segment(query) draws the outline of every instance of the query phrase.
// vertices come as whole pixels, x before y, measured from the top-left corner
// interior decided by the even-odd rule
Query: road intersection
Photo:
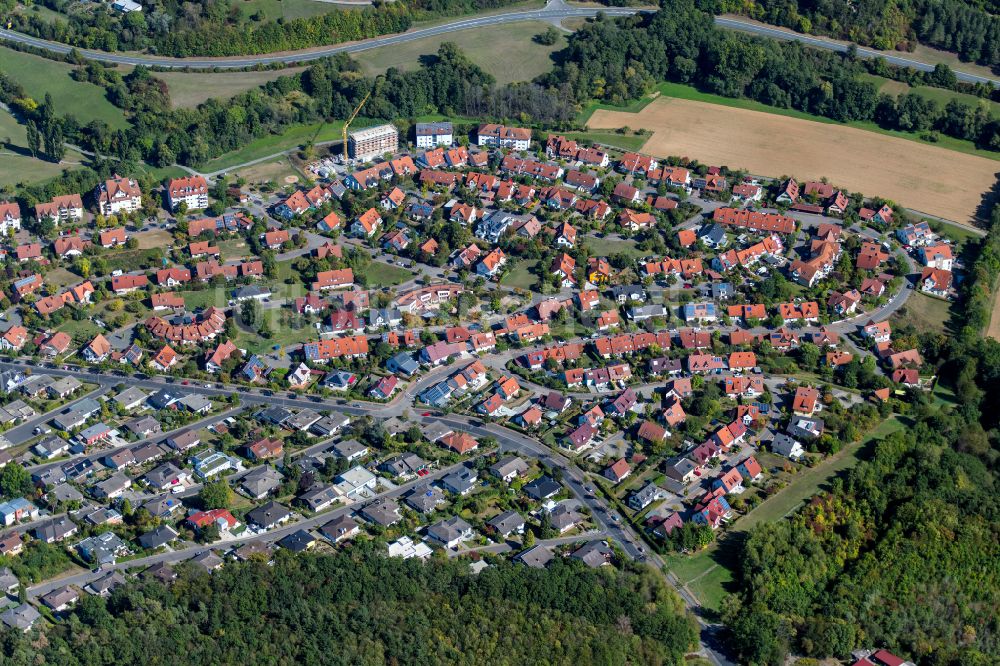
[[[97,383],[105,392],[121,383],[147,390],[174,389],[181,393],[193,393],[223,400],[236,393],[240,396],[240,406],[143,441],[164,441],[174,434],[223,420],[237,409],[250,408],[255,405],[332,410],[354,416],[369,416],[381,420],[401,416],[415,406],[416,397],[423,388],[442,378],[455,367],[444,366],[433,370],[408,390],[401,392],[389,403],[370,403],[266,390],[247,391],[247,387],[171,379],[165,377],[102,372],[96,369],[76,366],[40,366],[22,361],[2,361],[0,370],[29,370],[57,376],[75,376],[90,383]],[[680,594],[702,622],[702,632],[707,640],[718,628],[701,620],[699,603],[676,579],[666,573],[664,560],[645,548],[640,537],[595,492],[585,473],[572,461],[557,450],[509,428],[461,414],[438,415],[424,412],[427,416],[416,417],[424,422],[440,424],[482,438],[493,438],[502,451],[534,457],[559,474],[577,501],[588,508],[601,534],[619,544],[625,554],[632,559],[650,562]],[[63,585],[84,586],[107,574],[109,570],[137,570],[159,563],[174,563],[189,559],[214,546],[193,545],[142,558],[122,561],[110,567],[43,582],[28,589],[29,597],[41,596]],[[232,539],[216,545],[231,546],[253,541],[260,541],[271,544],[298,530],[315,528],[337,517],[355,511],[357,506],[347,505],[264,532]],[[414,486],[432,481],[469,461],[464,461],[399,486],[379,495],[377,499],[397,497]],[[728,666],[732,663],[704,641],[699,652],[717,666]],[[101,451],[85,455],[96,461],[106,456],[110,451]],[[66,460],[35,466],[33,470],[64,464]]]

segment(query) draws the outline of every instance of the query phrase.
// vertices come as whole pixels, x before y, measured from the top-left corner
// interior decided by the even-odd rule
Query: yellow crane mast
[[[357,107],[353,112],[350,117],[345,123],[342,130],[343,152],[343,159],[345,163],[349,159],[348,152],[348,129],[350,125],[357,116],[362,108],[372,93],[368,92]]]

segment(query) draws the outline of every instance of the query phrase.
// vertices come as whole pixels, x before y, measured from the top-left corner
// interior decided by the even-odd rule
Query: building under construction
[[[356,160],[367,161],[387,153],[395,153],[398,149],[398,130],[391,123],[377,126],[350,131],[348,139],[348,149],[349,157]]]

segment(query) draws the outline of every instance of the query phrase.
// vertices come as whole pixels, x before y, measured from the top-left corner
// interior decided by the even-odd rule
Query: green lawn
[[[222,307],[226,307],[229,299],[229,288],[223,288],[215,289],[210,287],[199,291],[190,291],[180,292],[184,300],[186,308],[190,311],[196,310],[210,306]]]
[[[878,91],[895,97],[911,93],[915,93],[926,99],[935,102],[939,108],[944,108],[952,99],[974,106],[981,104],[987,105],[994,115],[1000,115],[1000,103],[965,93],[961,93],[931,86],[922,86],[912,87],[905,83],[879,76],[864,73],[860,78],[875,85]]]
[[[530,80],[551,70],[553,63],[551,55],[566,46],[565,37],[561,36],[555,44],[550,46],[539,44],[532,40],[534,36],[545,31],[549,24],[539,21],[527,21],[469,29],[416,40],[400,44],[364,51],[354,56],[366,74],[372,75],[382,73],[392,67],[404,70],[413,70],[420,66],[420,56],[434,54],[442,42],[453,42],[468,56],[470,60],[495,77],[499,84]]]
[[[199,72],[186,72],[180,71],[158,72],[154,75],[167,84],[173,108],[195,107],[211,98],[228,99],[244,91],[261,86],[282,76],[289,76],[301,72],[303,67],[278,70]],[[310,0],[301,0],[306,4],[323,8],[323,4]],[[290,5],[289,0],[285,0],[279,4]]]
[[[631,113],[638,113],[659,96],[660,92],[656,91],[653,93],[633,101],[626,105],[618,106],[597,101],[593,101],[584,107],[577,119],[578,124],[582,125],[586,125],[593,113],[600,109],[615,111],[621,111]]]
[[[941,224],[939,235],[949,239],[953,242],[955,254],[960,256],[969,242],[976,243],[983,237],[967,227],[949,224]]]
[[[524,260],[518,262],[504,277],[502,281],[503,285],[515,288],[530,290],[534,288],[538,282],[537,277],[534,271],[539,260]]]
[[[65,268],[58,267],[44,274],[45,285],[51,290],[56,291],[60,291],[72,285],[80,283],[83,279],[78,275],[71,272]]]
[[[241,348],[246,348],[250,353],[265,354],[274,353],[273,346],[278,345],[283,348],[286,356],[289,352],[288,347],[297,345],[310,341],[318,340],[316,330],[311,326],[305,326],[299,329],[295,329],[277,324],[276,320],[271,326],[272,336],[265,339],[258,335],[252,335],[241,330],[236,337],[235,343]]]
[[[860,460],[860,454],[871,441],[881,439],[905,427],[899,417],[894,416],[879,424],[861,441],[847,445],[838,453],[825,459],[812,468],[804,468],[778,493],[765,501],[735,523],[732,533],[746,532],[759,523],[779,520],[795,510],[806,500],[818,493],[823,486],[840,473],[855,466]]]
[[[593,102],[585,107],[577,118],[577,122],[585,124],[596,110],[603,109],[636,113],[661,95],[676,98],[715,104],[830,124],[838,124],[927,144],[915,133],[883,129],[873,122],[856,122],[840,123],[827,117],[817,116],[797,110],[775,107],[751,100],[731,98],[700,91],[693,87],[675,83],[660,83],[652,93],[625,106],[620,107],[597,102]],[[1000,161],[1000,153],[978,149],[972,142],[941,135],[935,145],[947,149]]]
[[[293,149],[310,141],[320,142],[336,140],[341,137],[342,122],[331,123],[314,123],[294,126],[279,134],[268,135],[257,139],[238,151],[233,151],[209,161],[200,167],[203,172],[213,172],[232,168],[250,161],[263,158],[276,153]],[[351,127],[361,127],[365,121],[359,120]]]
[[[892,318],[893,324],[911,324],[919,331],[924,332],[945,333],[949,332],[947,325],[951,317],[951,303],[943,300],[926,295],[918,291],[914,290],[903,307]]]
[[[576,132],[566,133],[564,136],[571,139],[581,141],[588,141],[618,148],[624,151],[639,151],[650,136],[640,136],[632,134],[620,134],[613,132],[605,132],[595,131],[593,132]]]
[[[122,112],[107,100],[103,88],[90,83],[74,81],[70,76],[73,66],[0,46],[0,70],[11,76],[23,86],[29,95],[41,102],[46,92],[51,93],[57,115],[71,114],[84,123],[94,120],[102,120],[115,128],[125,128],[127,124]]]
[[[64,332],[71,336],[74,340],[74,344],[78,342],[82,343],[91,339],[99,333],[103,333],[104,330],[88,319],[77,320],[69,319],[57,328],[59,331]]]
[[[589,248],[592,255],[597,256],[608,256],[619,253],[625,254],[632,258],[639,258],[643,253],[636,249],[636,242],[629,239],[605,238],[597,238],[588,236],[584,242]]]
[[[229,261],[249,257],[251,253],[247,242],[241,238],[233,238],[220,241],[217,243],[224,261]]]
[[[412,278],[414,274],[410,271],[404,268],[387,264],[382,262],[373,261],[365,271],[368,282],[368,286],[375,286],[386,287],[398,285]]]
[[[342,10],[344,6],[308,0],[241,0],[232,6],[239,7],[248,23],[251,16],[260,13],[269,20],[283,19],[288,20],[314,16]]]
[[[63,171],[83,162],[86,158],[75,152],[68,150],[62,163],[56,163],[31,157],[27,150],[26,129],[8,112],[0,109],[0,186],[15,186],[21,184],[32,184],[58,176]]]
[[[727,587],[734,577],[729,564],[722,561],[723,550],[714,545],[692,555],[674,554],[665,558],[668,569],[681,581],[706,609],[717,612],[721,609],[721,604],[728,591]]]

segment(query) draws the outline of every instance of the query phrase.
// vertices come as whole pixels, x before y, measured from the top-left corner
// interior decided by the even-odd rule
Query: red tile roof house
[[[54,253],[59,257],[66,257],[82,255],[85,249],[93,244],[79,236],[71,236],[69,237],[61,237],[56,239],[53,244]]]
[[[98,334],[87,346],[83,348],[82,353],[86,360],[92,362],[99,362],[105,359],[111,353],[111,346],[107,339],[102,335]]]
[[[476,208],[462,203],[457,203],[451,208],[448,220],[458,222],[464,226],[468,226],[474,223],[479,218],[479,214]]]
[[[637,436],[641,439],[653,443],[663,441],[667,435],[666,429],[656,423],[647,420],[642,423],[637,432]]]
[[[386,399],[390,398],[397,388],[399,382],[398,378],[393,375],[381,378],[369,392],[371,396],[380,399]]]
[[[207,372],[214,373],[220,371],[223,363],[239,350],[233,342],[227,340],[219,345],[213,350],[206,352],[205,357],[205,366]]]
[[[907,661],[894,655],[883,649],[879,649],[866,656],[860,658],[851,666],[914,666],[913,662]]]
[[[891,225],[893,217],[893,210],[887,205],[883,205],[877,211],[864,207],[859,210],[859,216],[863,221],[881,224],[886,226]]]
[[[360,215],[351,227],[351,234],[357,237],[366,238],[371,237],[379,228],[383,221],[376,208],[370,208]]]
[[[22,262],[32,260],[37,260],[41,258],[42,254],[42,247],[40,243],[30,243],[26,244],[20,245],[15,249],[15,255],[18,261]]]
[[[893,382],[902,384],[908,386],[919,386],[920,383],[919,372],[916,368],[898,368],[893,371],[891,378]]]
[[[506,263],[507,259],[505,253],[499,248],[495,248],[480,261],[476,266],[476,270],[477,274],[489,277],[494,277]]]
[[[590,445],[592,441],[598,432],[597,428],[589,423],[584,423],[567,435],[567,440],[564,446],[574,451],[579,451]]]
[[[257,461],[278,458],[282,456],[284,451],[282,441],[278,439],[263,438],[247,446],[247,451],[250,459]]]
[[[127,235],[125,230],[122,226],[117,228],[101,231],[98,236],[98,240],[101,246],[105,248],[111,248],[120,245],[124,245],[127,240]]]
[[[301,215],[310,209],[311,205],[303,192],[297,190],[283,202],[276,207],[276,212],[281,218],[290,219],[297,215]]]
[[[525,150],[529,148],[532,134],[531,130],[526,128],[511,127],[495,124],[483,124],[477,129],[477,144],[481,146],[487,146]]]
[[[802,386],[797,389],[793,399],[792,409],[795,414],[810,416],[818,410],[820,406],[818,402],[819,396],[819,392],[817,388]]]
[[[146,287],[150,284],[146,275],[121,275],[112,278],[112,289],[117,294],[126,294]]]
[[[738,464],[736,468],[747,481],[755,481],[763,476],[762,468],[753,456],[751,456]]]
[[[790,179],[783,184],[779,193],[775,200],[777,203],[786,203],[790,204],[795,203],[799,196],[799,187],[795,179]]]
[[[624,204],[639,204],[642,200],[642,195],[638,189],[624,182],[620,182],[615,187],[613,191],[612,197],[617,201]]]
[[[335,289],[351,287],[354,283],[354,279],[353,270],[349,268],[334,270],[317,272],[316,280],[312,286],[312,291],[320,291],[328,289]]]
[[[542,419],[542,411],[537,405],[532,405],[515,417],[516,421],[523,427],[528,428],[533,428],[539,425]]]
[[[890,368],[895,369],[902,367],[918,367],[922,365],[923,361],[921,356],[916,349],[912,349],[894,353],[888,356],[887,361]]]
[[[658,163],[654,158],[636,153],[631,152],[623,154],[617,168],[619,171],[629,174],[641,173],[643,174],[657,167]]]
[[[601,472],[602,475],[616,485],[630,476],[632,470],[625,458],[621,458]]]
[[[272,230],[262,235],[263,244],[270,249],[280,249],[285,242],[289,242],[291,239],[290,233],[286,230]]]
[[[22,326],[13,326],[5,332],[0,340],[0,349],[18,351],[20,351],[28,339],[28,330]]]
[[[495,414],[503,405],[503,398],[498,393],[494,393],[476,407],[477,412],[491,416]]]
[[[400,207],[405,202],[405,194],[399,187],[394,187],[386,196],[382,198],[380,205],[387,210],[392,210]]]
[[[140,209],[142,193],[137,181],[115,174],[112,178],[99,184],[95,191],[95,197],[101,214],[107,216],[117,214],[121,212],[130,213]]]
[[[240,525],[239,521],[226,509],[215,509],[207,511],[199,511],[190,515],[187,519],[187,522],[196,529],[201,530],[214,524],[223,530],[230,530],[234,529]]]
[[[67,351],[73,339],[67,334],[63,332],[58,332],[42,344],[41,349],[44,354],[51,356],[57,356]]]
[[[952,272],[936,268],[926,267],[922,272],[919,282],[922,292],[929,293],[940,296],[947,296],[949,290],[952,284]]]
[[[177,354],[169,345],[165,345],[156,356],[151,361],[152,365],[161,372],[165,372],[175,365],[177,362]]]
[[[55,197],[47,203],[40,203],[35,206],[35,218],[40,221],[49,218],[53,219],[57,224],[73,220],[78,221],[82,220],[84,212],[81,194],[70,194]]]
[[[179,294],[167,292],[154,294],[151,297],[151,305],[153,310],[184,308],[185,304],[183,297]]]
[[[89,280],[68,289],[64,297],[69,296],[65,299],[72,303],[82,304],[91,302],[91,295],[96,291],[93,285]]]
[[[188,283],[192,280],[192,274],[190,270],[185,268],[174,268],[160,269],[156,274],[156,281],[158,285],[169,287],[173,287]]]
[[[203,256],[211,256],[218,257],[221,253],[219,246],[212,245],[210,241],[201,241],[197,242],[189,243],[189,253],[192,258],[195,258]]]
[[[202,176],[189,176],[170,180],[165,190],[167,197],[167,207],[172,211],[176,212],[181,203],[185,204],[188,210],[203,209],[208,206],[208,187],[206,179]]]
[[[737,468],[731,468],[713,481],[713,488],[723,488],[726,494],[737,493],[742,492],[743,486],[743,476]]]
[[[862,337],[872,340],[877,344],[890,341],[891,336],[891,327],[889,322],[885,321],[876,323],[870,320],[862,327]]]
[[[438,440],[442,445],[460,454],[464,454],[478,449],[478,442],[472,437],[466,433],[457,433],[453,432]]]

